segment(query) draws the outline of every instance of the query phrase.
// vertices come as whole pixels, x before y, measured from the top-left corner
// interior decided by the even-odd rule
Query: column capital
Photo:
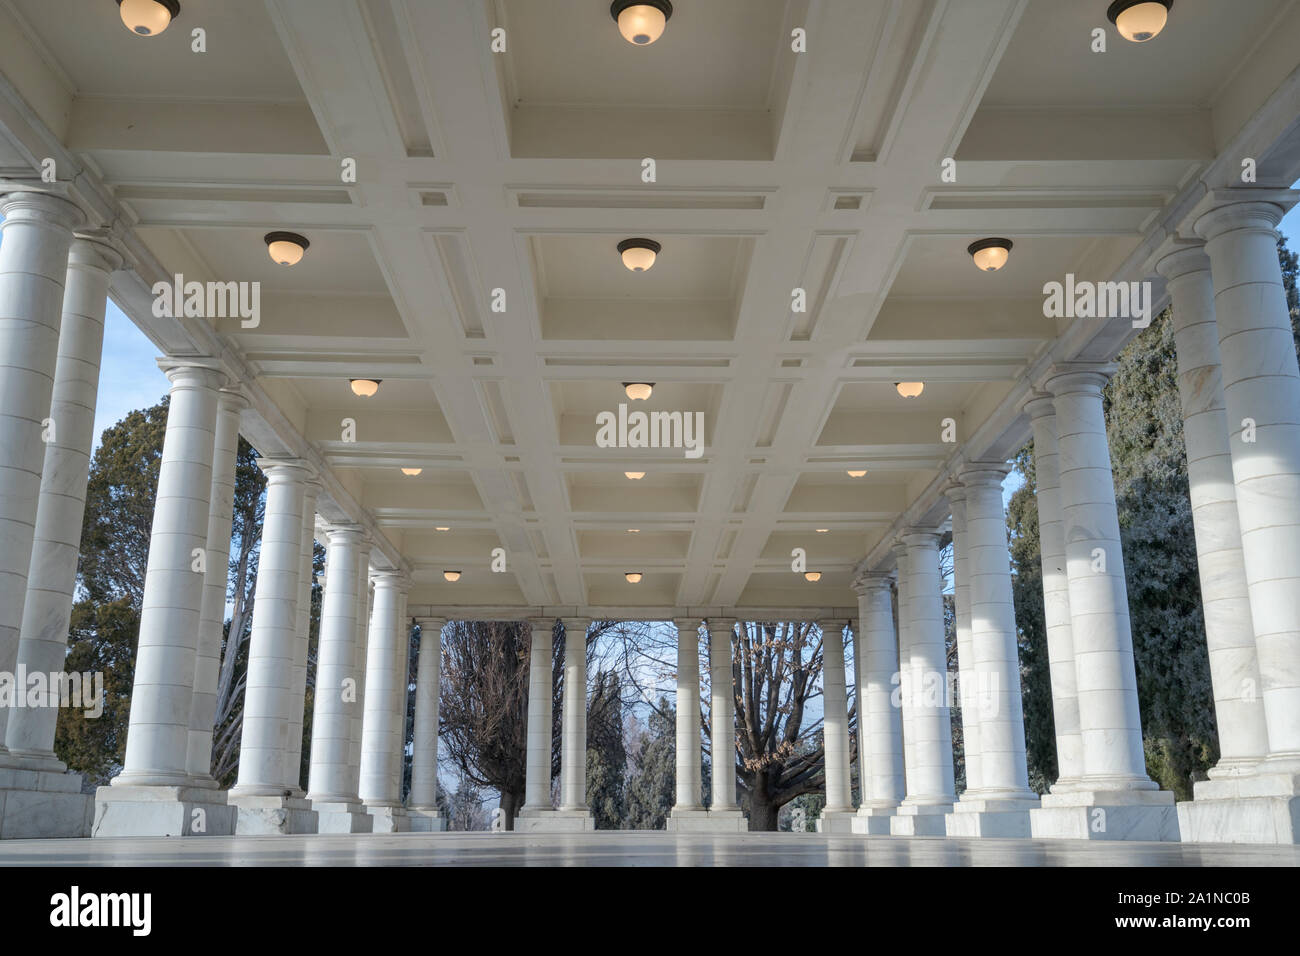
[[[34,221],[59,225],[71,230],[81,226],[86,222],[85,215],[77,204],[50,191],[46,184],[0,181],[0,214],[6,222]]]
[[[908,549],[916,547],[926,547],[937,548],[942,535],[936,529],[914,528],[903,530],[902,541]]]
[[[1116,369],[1116,365],[1112,363],[1067,362],[1053,365],[1044,386],[1054,396],[1070,393],[1092,393],[1098,395]]]
[[[155,361],[159,368],[174,386],[183,385],[196,385],[219,390],[229,382],[229,376],[223,364],[217,359],[209,357],[184,357],[162,356]]]
[[[340,543],[349,543],[357,547],[361,545],[364,535],[364,531],[360,525],[345,523],[327,524],[324,529],[326,539],[329,544]]]
[[[1154,267],[1157,273],[1169,280],[1175,280],[1191,274],[1210,272],[1210,260],[1202,240],[1171,242],[1161,248],[1170,250],[1155,261]]]
[[[284,482],[293,481],[304,483],[314,477],[314,470],[308,462],[302,459],[294,458],[274,458],[262,457],[257,460],[258,467],[266,474],[269,481],[274,482]]]
[[[685,631],[690,632],[697,633],[702,622],[701,618],[695,617],[679,616],[672,619],[674,625],[679,632]]]
[[[586,633],[593,621],[590,616],[564,616],[561,619],[565,627],[566,634],[572,631],[581,630],[585,638]]]
[[[448,623],[448,618],[441,616],[428,616],[424,617],[417,617],[413,619],[419,624],[424,631],[425,627],[440,630]]]
[[[76,233],[69,252],[69,264],[84,265],[109,274],[122,268],[124,261],[122,253],[103,238]]]
[[[863,572],[854,577],[851,584],[852,588],[858,595],[863,596],[876,591],[887,590],[892,586],[892,574],[883,572]]]
[[[1055,416],[1055,409],[1052,393],[1045,391],[1036,390],[1031,392],[1023,407],[1032,420]]]
[[[963,479],[959,476],[952,478],[942,486],[940,490],[942,495],[947,499],[950,505],[959,503],[965,501],[967,492]]]
[[[959,473],[963,485],[968,488],[983,487],[996,487],[1000,489],[1001,485],[1011,470],[1011,466],[1005,462],[994,461],[992,462],[969,462],[963,465]]]
[[[372,571],[370,577],[376,589],[394,590],[400,593],[405,593],[411,586],[410,578],[399,570],[381,569]]]
[[[724,632],[733,634],[736,623],[736,618],[716,617],[718,618],[709,618],[705,621],[710,634],[720,633]]]
[[[530,617],[523,620],[533,632],[543,631],[549,634],[553,631],[555,618],[549,617]]]
[[[1263,187],[1239,187],[1211,190],[1202,198],[1193,211],[1193,230],[1205,240],[1211,240],[1226,232],[1241,229],[1275,232],[1277,225],[1288,209],[1300,199],[1300,192],[1288,189],[1275,189]]]
[[[251,405],[250,401],[237,383],[233,382],[219,390],[219,407],[224,410],[240,413]]]
[[[837,630],[842,634],[845,629],[849,627],[849,620],[844,618],[829,618],[825,619],[819,619],[817,622],[818,626],[824,633],[830,630]]]

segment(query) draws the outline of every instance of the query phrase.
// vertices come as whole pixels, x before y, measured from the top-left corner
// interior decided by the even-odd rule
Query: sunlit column
[[[436,811],[438,736],[440,693],[441,635],[446,621],[441,618],[426,618],[421,620],[421,633],[416,688],[416,700],[414,720],[414,747],[411,790],[409,804],[412,808],[427,811]]]
[[[551,797],[552,735],[553,725],[552,702],[552,634],[554,621],[550,618],[537,618],[529,621],[531,632],[528,713],[526,733],[527,747],[525,810],[532,812],[553,810]]]
[[[733,672],[733,637],[736,620],[724,618],[712,618],[707,621],[710,642],[712,789],[710,811],[731,810],[736,808],[734,683]]]
[[[561,810],[577,811],[586,810],[586,748],[587,714],[586,641],[589,620],[584,618],[565,618],[565,666],[563,690],[561,782]]]
[[[677,637],[676,746],[676,802],[673,810],[702,810],[702,767],[700,701],[699,618],[683,618],[675,621]]]

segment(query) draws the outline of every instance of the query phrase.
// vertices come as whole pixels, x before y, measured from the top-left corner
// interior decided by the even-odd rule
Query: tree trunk
[[[767,798],[766,794],[751,793],[749,809],[749,828],[750,832],[767,831],[776,831],[779,808],[776,803]]]
[[[504,826],[506,830],[513,831],[515,818],[523,800],[524,794],[506,791],[501,793],[500,806],[503,812]]]

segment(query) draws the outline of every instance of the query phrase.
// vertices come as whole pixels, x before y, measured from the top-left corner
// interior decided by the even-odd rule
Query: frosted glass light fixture
[[[972,257],[977,267],[982,271],[990,272],[999,270],[1007,263],[1013,243],[1009,240],[1002,238],[987,238],[975,242],[968,246],[968,252]]]
[[[1169,10],[1172,5],[1172,0],[1115,0],[1107,10],[1107,18],[1115,24],[1119,33],[1127,40],[1138,43],[1147,42],[1159,34],[1166,25]]]
[[[120,17],[128,30],[139,36],[155,36],[164,31],[179,14],[180,6],[178,0],[118,0]]]
[[[626,268],[634,272],[646,272],[653,266],[662,247],[658,241],[642,238],[629,238],[618,243],[617,249]]]
[[[377,393],[380,384],[382,380],[376,379],[359,378],[357,379],[350,379],[350,387],[354,394],[360,397],[366,398],[371,397]]]
[[[924,389],[924,382],[899,382],[894,384],[899,395],[905,398],[914,398],[920,396]]]
[[[618,25],[621,35],[629,42],[635,45],[644,46],[654,43],[662,34],[673,11],[672,3],[667,0],[614,0],[610,8],[611,15]]]
[[[630,383],[624,382],[623,384],[627,397],[631,400],[645,400],[651,397],[654,385],[654,383]]]
[[[297,264],[303,257],[310,244],[306,238],[296,233],[280,231],[268,233],[264,237],[271,259],[279,265],[290,266]]]
[[[443,575],[445,580],[453,583],[459,581],[462,572],[458,570],[444,570]]]

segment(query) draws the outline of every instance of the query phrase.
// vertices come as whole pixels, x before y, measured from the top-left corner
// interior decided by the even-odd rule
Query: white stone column
[[[284,780],[287,787],[297,796],[302,796],[302,747],[309,646],[310,619],[314,558],[316,503],[322,486],[318,480],[313,479],[305,482],[297,609],[289,713],[289,727],[285,761]]]
[[[401,618],[401,596],[407,585],[398,572],[379,571],[374,576],[374,598],[368,638],[365,694],[360,771],[360,797],[374,820],[375,832],[390,832],[406,828],[406,815],[400,804],[401,755],[395,743],[403,732],[396,727],[406,686],[398,681],[395,658],[407,650],[399,641],[399,625]]]
[[[940,835],[944,833],[944,816],[954,801],[950,710],[947,699],[947,672],[943,624],[942,583],[939,571],[939,534],[930,530],[910,530],[902,537],[907,547],[909,645],[902,666],[909,673],[902,702],[905,716],[911,712],[910,729],[914,737],[910,752],[911,762],[907,767],[907,795],[891,823],[891,832],[897,835]]]
[[[1300,591],[1300,375],[1276,247],[1276,228],[1284,209],[1272,203],[1243,201],[1218,206],[1198,218],[1194,228],[1204,239],[1211,264],[1227,423],[1231,433],[1231,456],[1243,556],[1253,622],[1269,750],[1259,772],[1279,774],[1278,787],[1300,795]],[[1297,842],[1298,817],[1293,814],[1288,842]],[[1229,191],[1248,200],[1251,189]]]
[[[1224,399],[1220,351],[1209,258],[1199,242],[1161,258],[1156,269],[1167,278],[1172,307],[1172,324],[1178,360],[1178,380],[1202,601],[1221,759],[1208,773],[1211,778],[1252,772],[1268,752],[1268,737],[1236,499],[1230,439]]]
[[[963,568],[967,576],[974,685],[963,690],[966,705],[978,713],[980,789],[968,790],[947,820],[948,835],[1028,838],[1030,834],[1029,810],[1039,804],[1028,783],[1018,649],[1005,515],[1002,504],[1002,483],[1010,468],[1003,462],[974,462],[963,468],[958,476],[966,491]]]
[[[196,558],[206,547],[219,390],[227,378],[212,359],[159,360],[172,383],[144,589],[124,770],[97,793],[94,836],[116,836],[215,834],[232,832],[235,817],[219,790],[193,788],[188,768],[188,749],[200,615],[205,579]]]
[[[743,819],[737,805],[735,767],[736,754],[735,739],[735,692],[733,672],[733,638],[736,620],[727,618],[709,618],[707,624],[709,633],[711,701],[710,723],[712,764],[710,813],[719,824]]]
[[[1177,820],[1172,793],[1163,792],[1146,776],[1123,560],[1101,395],[1107,376],[1106,367],[1076,364],[1057,367],[1045,385],[1055,398],[1063,521],[1084,772],[1077,790],[1044,795],[1041,808],[1031,811],[1031,835],[1042,838],[1177,840]]]
[[[306,483],[314,476],[310,465],[302,459],[259,459],[268,480],[249,652],[237,782],[230,792],[230,802],[238,808],[236,833],[291,833],[316,832],[317,816],[287,780],[286,768],[292,749],[293,689],[296,636],[300,598],[301,546]]]
[[[49,442],[45,445],[39,500],[17,658],[18,670],[27,674],[63,671],[79,555],[102,349],[105,309],[110,274],[122,265],[122,257],[104,242],[79,237],[73,244],[68,261],[51,405]],[[53,752],[58,711],[56,706],[13,708],[0,748],[9,750],[11,758],[32,769],[63,773],[66,767]],[[70,836],[86,836],[84,825]]]
[[[911,668],[908,664],[911,640],[911,588],[908,570],[908,548],[900,538],[890,547],[896,563],[895,586],[896,590],[897,640],[896,658],[898,662],[897,671],[893,678],[896,689],[897,706],[900,716],[905,781],[915,763],[913,747],[916,736],[912,727],[914,712],[910,706],[904,706],[903,702],[910,699]],[[907,792],[906,784],[903,793]]]
[[[411,791],[409,801],[413,830],[440,831],[445,825],[437,806],[437,771],[440,689],[441,637],[446,620],[442,618],[425,618],[420,621],[421,633],[417,673],[414,725],[414,743]]]
[[[359,800],[362,735],[366,682],[368,636],[371,616],[371,595],[369,561],[372,545],[368,536],[364,533],[358,545],[356,590],[357,630],[351,674],[355,681],[355,699],[348,704],[350,739],[348,767],[348,793],[357,793]]]
[[[407,612],[409,593],[409,581],[404,581],[398,595],[397,628],[397,651],[393,659],[395,693],[391,702],[395,709],[392,722],[392,736],[390,745],[397,756],[390,766],[391,785],[404,809],[405,805],[402,791],[408,711],[410,692],[410,669],[409,664],[412,624]]]
[[[702,802],[702,763],[700,705],[699,619],[687,617],[674,620],[677,633],[676,718],[676,801],[669,818],[668,829],[683,829],[686,818],[701,819],[705,813]]]
[[[853,812],[851,793],[850,756],[844,639],[845,621],[819,621],[823,639],[823,731],[825,775],[825,806],[817,822],[818,832],[852,832],[850,824]]]
[[[526,733],[527,740],[525,805],[518,816],[526,824],[528,818],[552,812],[551,784],[553,730],[552,698],[553,690],[552,653],[552,634],[554,621],[550,618],[536,618],[529,621],[531,632],[528,713]],[[517,828],[528,828],[517,822]]]
[[[971,565],[967,538],[966,489],[955,481],[944,490],[950,505],[952,522],[953,562],[953,591],[958,667],[958,686],[962,725],[966,793],[973,794],[981,790],[980,759],[981,755],[980,720],[981,713],[979,691],[981,678],[972,644],[972,628],[970,586]]]
[[[587,714],[586,637],[590,620],[585,618],[565,618],[565,665],[563,691],[561,779],[561,812],[586,812],[586,744]]]
[[[891,603],[891,580],[888,574],[862,574],[852,584],[859,597],[859,628],[855,657],[859,666],[858,696],[861,800],[853,832],[877,834],[890,832],[889,817],[894,814],[904,795],[904,777],[901,714],[893,699],[899,670],[898,649]]]
[[[1058,438],[1054,403],[1050,394],[1038,393],[1024,406],[1032,421],[1044,612],[1044,617],[1052,698],[1058,777],[1050,789],[1055,793],[1078,788],[1083,772],[1083,766],[1069,592],[1061,502]]]
[[[84,218],[77,206],[61,198],[36,192],[12,191],[0,196],[0,339],[0,465],[0,672],[15,672],[46,451],[43,435],[53,392],[72,231]],[[8,708],[0,708],[0,760],[4,759]]]
[[[355,700],[358,623],[358,568],[363,532],[359,526],[345,524],[331,527],[326,531],[327,545],[326,581],[322,605],[313,712],[308,797],[318,814],[318,832],[368,832],[373,819],[362,810],[354,779],[350,772],[353,718],[348,698]]]
[[[187,764],[194,786],[216,787],[217,783],[211,776],[213,740],[229,574],[228,566],[233,524],[233,500],[241,413],[249,402],[235,390],[223,390],[219,395],[215,437],[203,594],[201,607],[188,747]]]

